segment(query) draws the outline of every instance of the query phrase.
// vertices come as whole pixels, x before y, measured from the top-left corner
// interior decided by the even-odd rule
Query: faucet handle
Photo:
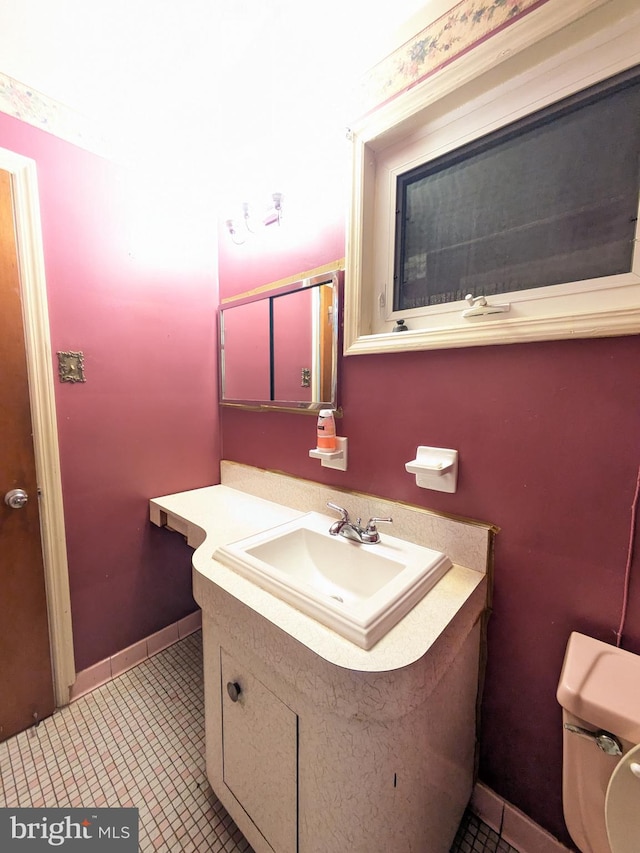
[[[362,531],[362,541],[367,543],[374,544],[380,542],[380,536],[376,525],[379,523],[392,523],[393,519],[390,517],[385,518],[371,517],[366,526]]]
[[[392,523],[393,519],[390,517],[383,518],[373,517],[369,519],[365,529],[366,533],[375,533],[377,530],[377,524],[382,523]]]
[[[349,520],[349,515],[348,511],[344,508],[337,505],[331,502],[327,502],[326,506],[331,509],[332,509],[338,512],[342,515],[342,521],[348,524]]]

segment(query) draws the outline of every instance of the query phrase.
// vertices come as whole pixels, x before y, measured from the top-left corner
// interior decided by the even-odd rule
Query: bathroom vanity
[[[401,853],[447,853],[472,790],[482,626],[487,600],[487,567],[494,530],[490,525],[453,520],[416,508],[358,494],[342,494],[330,487],[232,463],[222,463],[222,485],[151,500],[151,521],[182,533],[195,549],[193,560],[194,595],[202,609],[203,631],[207,775],[215,792],[255,850],[282,853]],[[369,650],[364,650],[213,558],[218,547],[293,520],[308,512],[326,512],[326,502],[337,498],[357,516],[394,516],[393,536],[447,553],[453,565],[427,594]]]

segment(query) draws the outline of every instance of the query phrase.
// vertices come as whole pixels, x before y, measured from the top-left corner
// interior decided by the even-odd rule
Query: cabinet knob
[[[227,683],[227,692],[232,702],[237,702],[240,696],[241,692],[241,687],[238,682],[231,682],[231,681]]]

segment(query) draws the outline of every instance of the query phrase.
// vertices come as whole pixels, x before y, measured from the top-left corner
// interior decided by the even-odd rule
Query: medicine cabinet
[[[337,379],[339,288],[341,271],[335,269],[325,274],[299,280],[256,297],[225,304],[220,313],[220,405],[260,410],[277,409],[298,412],[313,412],[326,407],[337,409]]]

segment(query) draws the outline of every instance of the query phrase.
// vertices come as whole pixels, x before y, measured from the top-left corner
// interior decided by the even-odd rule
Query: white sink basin
[[[295,520],[217,549],[214,558],[364,649],[369,649],[395,625],[436,583],[453,566],[448,557],[442,553],[383,534],[382,541],[376,544],[361,544],[328,533],[335,518],[316,513],[309,513]]]

